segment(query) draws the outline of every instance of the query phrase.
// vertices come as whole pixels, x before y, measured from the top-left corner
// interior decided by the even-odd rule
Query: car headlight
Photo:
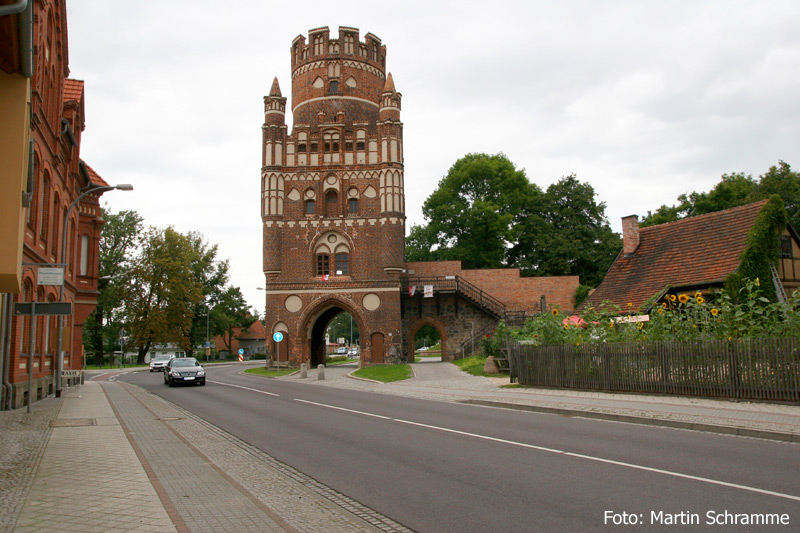
[[[201,370],[197,372],[197,376],[199,377],[201,376],[205,376],[205,371],[203,370]]]

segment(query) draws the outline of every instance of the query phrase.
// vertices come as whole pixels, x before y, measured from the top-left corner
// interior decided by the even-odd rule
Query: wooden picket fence
[[[512,381],[529,386],[569,388],[604,391],[635,392],[763,400],[800,401],[800,340],[796,338],[722,341],[596,343],[538,346],[511,341],[507,345]]]

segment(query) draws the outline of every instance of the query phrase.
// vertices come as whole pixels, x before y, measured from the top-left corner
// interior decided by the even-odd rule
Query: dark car
[[[195,383],[201,385],[205,385],[205,370],[195,358],[191,357],[173,358],[167,365],[164,370],[164,383],[170,386],[179,383]]]

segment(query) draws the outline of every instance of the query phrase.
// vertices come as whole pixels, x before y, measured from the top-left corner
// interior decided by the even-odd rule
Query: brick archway
[[[441,361],[449,361],[447,353],[447,330],[443,321],[433,317],[425,317],[414,323],[409,330],[408,341],[409,350],[408,355],[408,362],[414,362],[414,340],[419,329],[427,325],[433,327],[439,333],[441,340]]]
[[[340,312],[346,312],[350,315],[358,328],[360,335],[359,345],[362,361],[369,348],[370,342],[366,332],[364,317],[352,303],[338,296],[332,295],[314,304],[305,312],[300,321],[299,336],[304,346],[300,362],[306,362],[312,367],[323,364],[326,356],[325,352],[324,335],[327,324]]]

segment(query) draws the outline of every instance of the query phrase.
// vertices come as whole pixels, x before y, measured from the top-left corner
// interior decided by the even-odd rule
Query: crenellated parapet
[[[317,61],[340,60],[347,59],[360,62],[374,67],[380,72],[384,72],[386,61],[386,48],[378,37],[371,33],[366,34],[363,43],[359,37],[359,29],[351,27],[339,26],[339,39],[330,38],[330,29],[326,26],[309,30],[308,41],[304,35],[298,35],[292,42],[292,72]]]

